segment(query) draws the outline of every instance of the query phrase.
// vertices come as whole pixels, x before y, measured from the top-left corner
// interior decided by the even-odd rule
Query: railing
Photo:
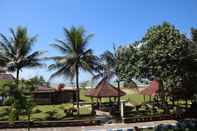
[[[91,120],[69,120],[67,121],[33,121],[35,122],[31,121],[32,122],[24,121],[19,121],[12,123],[14,124],[9,123],[11,122],[5,121],[0,122],[0,129],[11,128],[26,128],[30,125],[31,128],[35,128],[37,127],[41,128],[48,127],[66,127],[70,126],[68,127],[77,126],[90,126],[98,124],[95,122],[97,121]]]
[[[155,121],[166,120],[170,120],[174,119],[175,120],[179,119],[183,119],[187,117],[183,114],[181,115],[159,115],[145,116],[131,117],[125,118],[124,122],[127,123],[143,122]]]

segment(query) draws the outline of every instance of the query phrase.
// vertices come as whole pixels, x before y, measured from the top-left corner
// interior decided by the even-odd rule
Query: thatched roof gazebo
[[[85,94],[85,95],[89,97],[100,98],[106,97],[110,98],[111,97],[117,97],[121,96],[120,97],[125,95],[126,93],[121,90],[119,92],[119,89],[118,89],[109,83],[104,79],[100,81],[96,87],[97,88],[92,89]]]
[[[89,90],[91,91],[86,92],[86,94],[85,95],[89,97],[99,98],[108,97],[108,98],[111,97],[117,97],[121,96],[120,97],[125,95],[126,93],[121,90],[119,92],[119,89],[118,89],[109,83],[104,79],[102,79],[98,84],[96,87],[96,88]]]
[[[108,83],[106,79],[103,79],[97,84],[96,88],[92,89],[87,92],[86,93],[85,95],[89,97],[91,97],[92,103],[92,111],[94,112],[95,109],[97,109],[103,110],[104,107],[104,110],[111,108],[110,110],[112,111],[116,109],[115,108],[119,107],[118,102],[116,98],[119,97],[126,95],[126,93],[110,84],[111,83]],[[101,107],[102,99],[103,98],[109,98],[109,103],[107,105],[103,105],[103,103]],[[95,97],[97,101],[96,102],[96,106],[94,106],[94,99]],[[114,98],[114,102],[112,102],[111,98]],[[117,105],[116,103],[117,101]]]

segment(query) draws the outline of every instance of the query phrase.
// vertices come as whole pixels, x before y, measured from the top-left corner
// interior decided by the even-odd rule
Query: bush
[[[35,109],[34,111],[33,109],[33,113],[39,113],[43,112],[39,109]]]

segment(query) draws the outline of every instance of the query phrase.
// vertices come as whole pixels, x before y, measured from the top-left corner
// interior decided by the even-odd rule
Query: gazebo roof
[[[119,93],[118,89],[106,81],[106,79],[102,79],[98,84],[96,87],[97,88],[92,89],[85,94],[86,96],[93,97],[101,98],[102,97],[113,97],[124,96],[126,93],[121,90],[120,91]]]
[[[4,73],[0,73],[0,80],[15,80],[15,77],[11,74]]]

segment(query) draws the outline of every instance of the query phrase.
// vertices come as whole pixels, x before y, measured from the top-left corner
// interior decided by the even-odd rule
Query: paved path
[[[102,131],[106,131],[108,129],[112,129],[133,128],[134,126],[141,127],[151,127],[161,124],[173,124],[173,125],[177,123],[177,121],[173,120],[166,120],[162,121],[158,121],[148,122],[138,123],[122,124],[107,124],[103,126],[95,126],[79,127],[69,127],[53,128],[35,128],[30,130],[33,131],[96,131],[97,128],[97,131],[98,131],[98,129]],[[0,131],[27,131],[27,129],[0,129]]]

